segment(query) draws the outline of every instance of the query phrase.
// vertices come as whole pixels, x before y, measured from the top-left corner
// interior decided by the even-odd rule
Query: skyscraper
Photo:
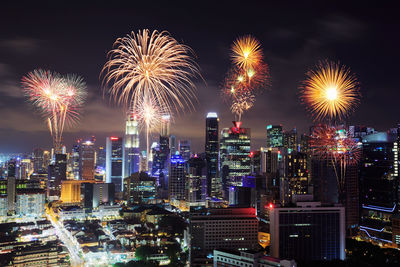
[[[139,156],[140,152],[139,143],[139,127],[136,115],[129,113],[126,121],[125,142],[124,146],[125,152],[125,166],[124,170],[123,177],[127,177],[134,173],[139,172]]]
[[[283,133],[283,146],[291,151],[298,151],[298,143],[297,132],[296,128],[295,128],[290,131],[286,132]]]
[[[250,128],[241,128],[241,122],[234,122],[234,126],[230,128],[224,128],[221,132],[220,154],[221,168],[223,172],[222,179],[224,190],[227,194],[229,186],[242,186],[242,177],[249,175],[251,171],[250,138]]]
[[[170,115],[163,115],[161,119],[161,126],[160,135],[163,136],[170,136]]]
[[[75,142],[77,143],[73,145],[72,150],[71,157],[71,161],[72,173],[75,180],[81,179],[80,178],[80,151],[82,139],[79,139]]]
[[[179,200],[184,200],[185,198],[185,162],[180,155],[174,155],[171,157],[170,166],[168,183],[169,199],[172,200],[172,199]]]
[[[204,158],[196,156],[193,157],[188,160],[188,174],[186,178],[186,183],[187,181],[186,187],[187,195],[186,200],[191,203],[205,202],[207,193],[206,190],[206,162]]]
[[[364,136],[362,139],[362,154],[360,175],[361,207],[361,213],[360,230],[364,232],[367,237],[380,241],[388,242],[392,242],[392,217],[398,212],[399,204],[398,171],[396,174],[395,162],[395,157],[399,155],[395,148],[396,140],[391,140],[390,136],[385,132],[377,132],[377,133]]]
[[[123,138],[119,137],[107,137],[106,142],[106,183],[114,183],[115,187],[115,192],[122,192],[123,188],[123,166]]]
[[[79,175],[80,179],[85,180],[93,180],[94,178],[94,174],[96,155],[94,144],[94,137],[92,137],[92,139],[81,143],[79,153]]]
[[[188,161],[190,159],[191,153],[191,144],[189,140],[179,140],[179,153],[185,161]]]
[[[308,155],[300,152],[293,151],[287,155],[287,162],[286,160],[287,168],[287,176],[289,183],[289,189],[290,195],[308,194]]]
[[[283,145],[283,134],[282,125],[269,125],[266,127],[267,131],[267,148],[274,147],[282,147]]]
[[[36,148],[33,153],[33,164],[34,172],[37,173],[42,172],[44,167],[44,153],[43,149],[39,148]]]
[[[219,129],[219,119],[217,113],[213,112],[209,112],[207,115],[206,120],[205,146],[205,151],[207,167],[207,193],[209,197],[221,197],[221,180],[219,176]]]
[[[96,162],[96,166],[100,167],[104,169],[105,169],[106,161],[106,152],[104,147],[102,146],[101,145],[98,149],[98,152],[96,153],[97,157]]]

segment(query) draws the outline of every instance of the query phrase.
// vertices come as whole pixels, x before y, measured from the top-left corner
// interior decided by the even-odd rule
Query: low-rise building
[[[213,255],[213,267],[227,266],[234,267],[236,266],[241,267],[296,267],[297,265],[294,260],[282,260],[273,257],[267,256],[260,252],[246,251],[240,251],[218,250],[214,250]]]
[[[31,246],[25,247],[20,247],[16,249],[13,253],[12,262],[13,262],[13,266],[17,267],[34,266],[44,267],[55,266],[59,266],[58,261],[58,249],[56,244],[48,244],[44,245],[36,244]]]
[[[15,211],[17,216],[24,217],[42,217],[44,214],[45,196],[45,192],[41,189],[25,189],[23,190],[18,190],[18,193],[16,195],[16,202]]]

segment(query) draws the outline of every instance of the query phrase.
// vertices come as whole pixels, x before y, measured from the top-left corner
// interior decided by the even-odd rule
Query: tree
[[[150,246],[146,245],[145,245],[137,248],[135,252],[135,256],[138,260],[142,260],[146,261],[149,256],[153,254],[157,253],[156,249]]]

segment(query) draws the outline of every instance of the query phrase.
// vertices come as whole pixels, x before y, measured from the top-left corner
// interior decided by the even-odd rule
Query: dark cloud
[[[17,38],[6,39],[0,40],[0,48],[9,52],[11,52],[21,54],[28,54],[32,53],[39,48],[39,47],[43,42],[37,39],[30,38],[24,37],[15,37]]]

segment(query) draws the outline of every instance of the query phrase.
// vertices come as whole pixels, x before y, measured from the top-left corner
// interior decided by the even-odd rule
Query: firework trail
[[[344,117],[358,105],[360,95],[359,84],[355,75],[351,72],[349,68],[334,62],[322,61],[314,69],[306,73],[307,79],[301,84],[301,100],[307,107],[312,114],[315,120],[322,120],[326,119],[333,120],[337,118],[340,119]]]
[[[71,125],[79,119],[79,109],[82,105],[86,96],[86,86],[81,77],[72,75],[63,78],[60,74],[53,72],[39,69],[31,72],[22,78],[22,90],[34,107],[38,108],[40,112],[45,119],[53,139],[53,145],[56,152],[60,152],[62,144],[62,137],[66,121]]]
[[[231,111],[238,116],[240,122],[243,112],[251,108],[254,104],[257,93],[269,85],[269,74],[268,65],[263,60],[263,55],[260,44],[257,39],[249,35],[237,39],[233,44],[231,50],[231,57],[233,66],[227,74],[221,92],[223,99],[227,101],[231,106]]]
[[[255,98],[251,93],[246,93],[248,94],[243,94],[239,96],[234,98],[231,107],[231,111],[238,116],[238,121],[241,121],[241,117],[244,111],[246,111],[251,108],[254,104]]]
[[[151,132],[159,129],[164,116],[169,115],[166,108],[161,106],[152,98],[147,98],[139,102],[135,110],[134,114],[137,114],[137,118],[143,128],[145,128],[146,136],[146,151],[148,156],[150,152],[149,144],[150,145],[149,139]]]

